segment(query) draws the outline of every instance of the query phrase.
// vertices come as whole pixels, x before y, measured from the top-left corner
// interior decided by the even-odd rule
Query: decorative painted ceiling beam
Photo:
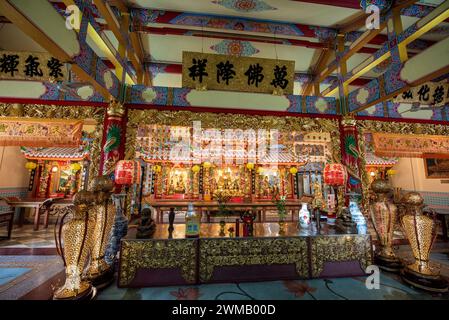
[[[61,25],[57,26],[53,25],[52,28],[60,28],[61,32],[52,32],[46,27],[45,20],[52,19],[58,19],[59,15],[47,0],[34,0],[32,4],[17,0],[11,0],[7,1],[0,1],[0,12],[32,39],[48,52],[63,62],[71,63],[71,70],[76,73],[81,80],[90,83],[107,101],[118,96],[118,92],[113,73],[111,74],[109,87],[104,79],[104,70],[107,69],[103,62],[84,43],[80,43],[75,31],[69,30],[65,27],[65,22],[61,17],[60,21]],[[91,65],[80,63],[81,60],[87,58],[91,61]],[[95,61],[96,66],[95,70],[92,70],[92,63]]]
[[[254,32],[263,35],[271,37],[275,34],[280,37],[302,37],[318,39],[324,42],[335,39],[336,34],[336,30],[331,28],[291,23],[279,22],[244,18],[228,16],[210,15],[194,13],[187,13],[136,8],[131,9],[133,19],[133,30],[144,31],[143,27],[148,26],[154,26],[154,24],[161,24],[182,27],[190,27],[208,29],[214,29],[226,31],[237,31]]]
[[[137,80],[136,75],[136,70],[129,64],[127,59],[118,51],[104,32],[102,26],[96,21],[94,17],[96,15],[96,8],[89,4],[78,0],[63,0],[65,3],[58,3],[58,5],[54,5],[55,9],[66,19],[65,8],[69,5],[74,5],[78,7],[80,11],[80,22],[84,19],[88,20],[87,30],[87,34],[81,34],[80,40],[86,41],[84,38],[88,35],[92,40],[108,59],[108,60],[113,66],[114,71],[121,82],[129,84],[135,84]],[[80,30],[73,29],[77,32],[80,33]]]
[[[127,96],[127,107],[136,108],[150,108],[154,107],[164,109],[181,107],[185,110],[206,111],[217,110],[221,110],[225,112],[244,112],[257,114],[262,112],[275,113],[286,116],[288,111],[291,115],[298,114],[312,114],[323,117],[335,117],[337,114],[337,104],[335,98],[328,98],[309,96],[305,97],[300,95],[264,95],[262,100],[261,95],[256,93],[241,92],[219,91],[215,90],[199,91],[188,88],[158,87],[148,87],[137,85],[131,87]]]
[[[348,98],[350,111],[356,113],[387,100],[391,99],[396,96],[411,88],[445,75],[449,72],[449,60],[445,59],[440,59],[440,57],[445,55],[449,50],[449,38],[446,38],[419,54],[409,59],[403,64],[392,63],[389,68],[380,78],[373,80],[365,86],[350,93]],[[426,61],[425,65],[422,61]]]
[[[101,15],[105,20],[110,29],[118,41],[120,47],[124,49],[121,53],[122,58],[128,58],[131,62],[137,72],[137,77],[141,79],[142,78],[143,70],[142,64],[135,52],[132,46],[129,42],[129,38],[127,33],[129,29],[128,26],[124,27],[120,26],[123,21],[118,21],[110,6],[103,0],[92,0]],[[124,74],[121,81],[124,82],[126,76]],[[117,76],[120,78],[120,75]]]
[[[110,1],[111,5],[115,6],[121,14],[123,18],[122,23],[126,22],[126,26],[122,26],[122,28],[126,28],[126,32],[129,36],[131,46],[133,50],[136,55],[136,59],[139,63],[138,82],[140,84],[151,86],[152,82],[152,78],[147,68],[144,68],[142,65],[145,58],[145,54],[140,36],[137,32],[131,30],[130,26],[132,22],[131,19],[130,9],[129,8],[124,0],[113,0],[115,1]]]
[[[360,0],[337,0],[339,1],[331,0],[290,0],[292,1],[308,3],[326,5],[337,7],[348,8],[352,9],[363,10],[360,4]],[[434,7],[429,5],[417,3],[410,6],[401,10],[401,15],[406,16],[412,17],[421,18],[428,14]]]
[[[302,40],[281,38],[274,39],[273,37],[260,37],[249,35],[233,33],[228,33],[210,32],[206,31],[202,32],[197,30],[191,30],[182,28],[158,27],[150,27],[141,27],[140,32],[152,34],[165,35],[178,35],[200,37],[218,39],[225,39],[239,41],[249,41],[261,43],[267,43],[283,45],[289,45],[305,47],[310,48],[327,48],[328,44],[321,42],[314,42],[306,40]],[[368,52],[371,48],[366,48]]]
[[[322,71],[327,65],[333,53],[331,50],[321,50],[318,59],[316,63],[311,69],[312,78],[306,84],[303,89],[302,94],[307,96],[311,94],[312,90],[313,90],[315,95],[320,95],[320,83],[314,80],[316,79],[316,78]]]
[[[382,22],[379,29],[369,30],[365,32],[344,51],[338,54],[335,60],[333,61],[325,68],[322,71],[318,76],[316,82],[320,82],[326,78],[337,70],[340,64],[346,61],[362,49],[364,45],[368,43],[386,27],[386,22]]]
[[[344,25],[338,26],[339,31],[342,33],[346,33],[356,31],[365,27],[368,16],[363,10],[362,12],[355,17],[355,18],[350,21],[346,22]],[[393,10],[395,10],[400,11],[410,7],[411,6],[419,0],[397,0],[394,4]]]
[[[404,48],[440,23],[449,18],[449,1],[446,1],[436,8],[428,15],[418,21],[396,37],[396,41],[387,42],[386,44],[373,55],[352,69],[346,76],[343,83],[349,84],[353,81],[367,72],[377,66],[391,57],[391,52],[396,48],[400,47]],[[334,94],[337,86],[332,86],[321,93],[324,96],[329,96]]]

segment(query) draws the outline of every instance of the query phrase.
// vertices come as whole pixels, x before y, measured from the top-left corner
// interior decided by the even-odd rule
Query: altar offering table
[[[39,230],[40,219],[41,215],[44,215],[44,228],[48,227],[50,208],[51,205],[57,203],[60,205],[68,203],[71,203],[71,200],[65,200],[61,197],[62,198],[49,198],[48,199],[42,198],[29,198],[14,200],[6,200],[8,205],[14,208],[30,208],[33,210],[34,218],[34,229],[35,231]],[[19,227],[23,226],[23,217],[24,213],[22,212],[19,219]]]
[[[207,222],[210,222],[210,211],[219,211],[219,205],[217,201],[180,201],[156,200],[158,201],[153,201],[149,204],[156,210],[156,223],[163,223],[163,215],[165,211],[186,211],[190,202],[196,208],[202,217],[204,211],[207,215]],[[239,202],[227,202],[226,205],[227,209],[236,211],[253,210],[257,211],[257,221],[261,222],[265,222],[266,210],[277,210],[276,204],[270,201],[261,201],[259,202],[253,202],[249,203]],[[297,213],[301,206],[300,201],[286,201],[285,206],[287,210],[291,212],[291,221],[294,221],[295,213]]]
[[[136,228],[131,228],[126,238],[122,239],[119,266],[118,287],[145,287],[167,285],[179,285],[220,282],[264,281],[295,279],[360,276],[364,276],[366,267],[372,263],[372,248],[370,235],[354,234],[340,234],[332,227],[324,223],[319,233],[313,225],[308,229],[298,230],[296,224],[290,222],[285,224],[285,234],[279,235],[279,223],[254,223],[254,237],[218,237],[220,228],[219,224],[214,223],[201,225],[200,237],[195,239],[185,238],[185,225],[181,224],[174,225],[173,233],[169,233],[166,224],[158,224],[153,239],[135,239]],[[226,224],[225,231],[229,229],[233,224]]]

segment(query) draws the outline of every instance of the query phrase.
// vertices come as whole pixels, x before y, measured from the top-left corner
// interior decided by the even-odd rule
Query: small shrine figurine
[[[320,226],[320,221],[321,211],[325,209],[325,203],[324,196],[323,196],[321,184],[317,181],[314,181],[312,188],[313,186],[314,197],[311,204],[312,209],[312,213],[314,214],[316,221],[316,226],[318,230],[320,229],[321,225]]]
[[[136,238],[139,239],[144,239],[151,238],[153,235],[156,229],[156,225],[153,219],[152,218],[151,210],[150,208],[146,208],[142,210],[141,215],[139,226],[137,228]]]
[[[342,232],[350,234],[356,234],[357,232],[357,225],[352,219],[352,217],[348,207],[343,207],[340,212],[340,214],[336,220],[336,228],[340,230]]]
[[[256,217],[256,214],[251,211],[246,211],[241,214],[241,219],[243,223],[243,237],[252,237],[253,235],[254,226],[253,224]]]

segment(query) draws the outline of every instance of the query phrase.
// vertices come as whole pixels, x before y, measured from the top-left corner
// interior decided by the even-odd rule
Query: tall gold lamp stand
[[[388,195],[392,190],[388,181],[381,179],[375,179],[371,185],[371,189],[374,194],[374,200],[369,207],[370,217],[379,241],[379,246],[375,253],[375,262],[381,269],[392,272],[399,272],[403,266],[401,262],[394,252],[392,248],[393,235],[395,224],[397,220],[397,207],[388,199]]]
[[[416,192],[409,192],[402,197],[401,204],[400,220],[402,227],[411,246],[415,261],[405,266],[401,273],[402,279],[407,283],[413,286],[427,291],[444,293],[448,291],[448,282],[440,276],[438,266],[431,264],[429,259],[431,249],[437,234],[436,213],[433,211],[424,211],[424,201],[421,195]]]

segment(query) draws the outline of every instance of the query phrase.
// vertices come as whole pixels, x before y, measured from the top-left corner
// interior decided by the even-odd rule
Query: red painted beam
[[[292,0],[290,1],[309,3],[314,4],[327,5],[337,7],[341,7],[355,9],[361,9],[360,2],[359,0]]]

